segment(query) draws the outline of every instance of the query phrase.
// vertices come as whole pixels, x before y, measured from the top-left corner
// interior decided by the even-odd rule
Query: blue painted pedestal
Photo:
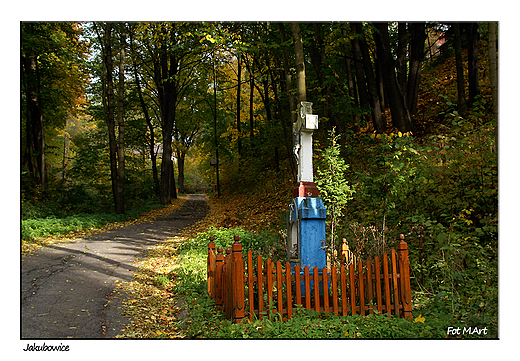
[[[294,274],[294,266],[299,265],[301,270],[302,278],[304,266],[308,266],[311,273],[314,267],[317,267],[320,271],[326,267],[326,253],[325,249],[326,239],[326,228],[325,224],[326,212],[322,199],[318,197],[295,197],[290,206],[288,217],[288,229],[287,246],[288,262],[290,262],[292,271]],[[306,293],[302,282],[302,295]],[[311,281],[311,287],[313,287],[313,281]],[[320,294],[322,287],[320,286]]]

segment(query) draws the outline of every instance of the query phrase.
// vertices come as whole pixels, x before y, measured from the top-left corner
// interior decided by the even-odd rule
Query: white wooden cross
[[[318,116],[312,114],[312,102],[302,102],[298,106],[298,116],[296,121],[293,126],[293,130],[295,134],[295,143],[294,152],[296,156],[298,167],[298,182],[313,182],[313,166],[312,157],[313,131],[318,129]]]

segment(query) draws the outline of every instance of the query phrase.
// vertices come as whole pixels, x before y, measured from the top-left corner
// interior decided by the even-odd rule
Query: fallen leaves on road
[[[158,275],[164,275],[166,280],[174,268],[175,260],[174,254],[175,244],[171,241],[160,244],[149,251],[147,258],[138,264],[138,270],[134,272],[134,279],[130,282],[121,283],[118,287],[129,293],[129,298],[124,302],[125,316],[131,317],[133,321],[127,326],[123,334],[117,337],[122,338],[182,338],[180,331],[180,321],[176,318],[179,308],[173,296],[173,282],[157,283]]]
[[[182,320],[179,316],[181,301],[175,298],[173,287],[176,277],[174,271],[179,261],[176,257],[176,248],[178,243],[194,237],[199,233],[207,231],[212,226],[218,228],[222,227],[229,228],[240,226],[246,229],[255,230],[269,228],[278,225],[280,213],[285,211],[292,195],[292,185],[289,180],[283,187],[265,187],[261,190],[266,193],[225,196],[220,199],[208,198],[210,209],[205,218],[188,227],[181,230],[177,236],[164,242],[149,250],[146,258],[139,263],[132,282],[119,285],[131,295],[125,305],[125,315],[134,319],[118,338],[186,338],[183,329],[183,323],[190,320]]]

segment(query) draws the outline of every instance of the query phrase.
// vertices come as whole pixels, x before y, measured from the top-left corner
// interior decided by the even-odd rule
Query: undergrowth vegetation
[[[31,203],[22,205],[21,235],[22,249],[22,254],[24,255],[44,245],[50,244],[57,240],[63,240],[86,235],[90,233],[104,231],[114,228],[120,227],[135,222],[148,220],[162,213],[171,211],[173,207],[179,206],[182,202],[180,199],[165,207],[156,202],[149,202],[143,203],[140,207],[129,211],[125,214],[105,213],[73,213],[69,214],[65,213],[56,215],[48,214],[48,206],[43,205],[38,206]]]
[[[409,244],[412,288],[415,292],[416,308],[445,299],[451,314],[462,319],[477,319],[481,317],[487,321],[497,323],[498,299],[498,158],[494,138],[496,123],[485,115],[485,101],[481,101],[475,104],[467,119],[463,119],[452,109],[445,114],[450,125],[441,125],[436,133],[421,139],[415,139],[407,134],[392,134],[375,137],[362,136],[358,140],[365,150],[365,157],[356,157],[351,165],[352,172],[348,178],[357,185],[354,199],[347,208],[348,212],[340,232],[349,242],[351,250],[361,259],[371,258],[385,250],[394,247],[400,233],[404,233]]]
[[[148,322],[145,327],[138,328],[132,323],[124,337],[231,339],[340,339],[344,338],[375,339],[407,339],[430,338],[440,339],[451,338],[496,338],[498,333],[496,322],[490,317],[461,317],[452,313],[450,307],[450,300],[444,297],[435,297],[431,303],[422,305],[414,310],[412,320],[375,314],[366,316],[353,315],[346,317],[312,311],[299,307],[291,319],[281,319],[280,314],[271,312],[261,319],[246,320],[238,324],[233,324],[217,309],[213,300],[208,297],[206,278],[207,244],[211,235],[215,236],[216,247],[231,247],[234,234],[239,234],[245,245],[252,244],[261,249],[268,249],[273,246],[268,232],[260,233],[246,231],[242,228],[218,229],[209,226],[208,231],[199,233],[193,237],[185,237],[170,243],[170,251],[162,252],[171,266],[168,271],[161,274],[149,273],[148,284],[154,284],[157,289],[166,287],[174,294],[176,299],[183,300],[183,310],[188,313],[187,319],[178,318],[169,323],[170,333],[166,330],[162,322]],[[447,335],[448,327],[467,329],[466,333],[458,335]],[[163,311],[159,308],[154,319],[158,319]],[[162,309],[171,309],[170,305]],[[131,300],[131,306],[136,301]],[[150,309],[148,304],[145,309]]]

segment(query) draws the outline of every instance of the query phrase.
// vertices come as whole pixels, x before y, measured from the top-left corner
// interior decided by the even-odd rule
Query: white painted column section
[[[313,182],[313,172],[312,149],[313,135],[312,131],[300,131],[300,141],[298,169],[298,182]]]

